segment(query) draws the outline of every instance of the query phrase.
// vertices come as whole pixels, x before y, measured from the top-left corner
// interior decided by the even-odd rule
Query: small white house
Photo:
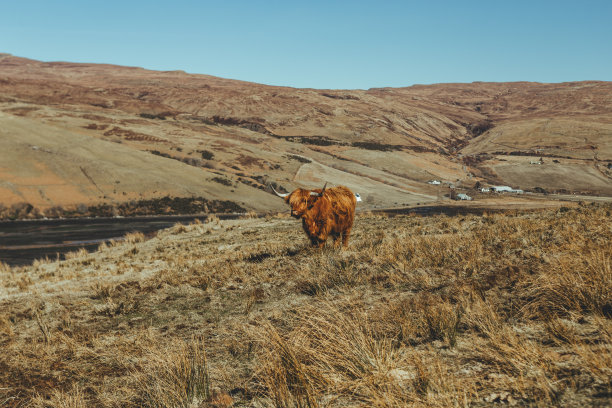
[[[441,183],[441,181],[437,180],[432,180],[428,181],[428,184],[436,185],[440,185]]]
[[[512,190],[513,189],[509,186],[491,186],[490,189],[494,192],[511,192]]]
[[[480,188],[480,191],[484,193],[487,193],[491,191],[490,188],[486,187],[482,187],[484,188]]]
[[[460,193],[456,195],[456,200],[472,200],[472,197],[468,196],[469,195],[462,193]]]
[[[515,189],[511,187],[507,186],[492,186],[490,189],[495,192],[505,192],[519,194],[523,194],[523,190],[519,189]]]

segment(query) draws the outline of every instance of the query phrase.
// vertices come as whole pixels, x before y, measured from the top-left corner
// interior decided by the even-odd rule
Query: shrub
[[[214,154],[211,152],[207,150],[197,150],[201,155],[202,159],[208,160],[212,160],[214,158]]]

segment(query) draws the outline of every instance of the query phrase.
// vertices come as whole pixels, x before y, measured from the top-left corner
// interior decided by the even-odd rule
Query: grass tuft
[[[210,399],[210,381],[208,371],[208,365],[203,338],[194,338],[187,342],[178,341],[173,349],[151,349],[147,355],[147,360],[142,369],[134,374],[138,380],[141,396],[142,405],[146,407],[159,408],[182,407],[186,408],[199,406]]]

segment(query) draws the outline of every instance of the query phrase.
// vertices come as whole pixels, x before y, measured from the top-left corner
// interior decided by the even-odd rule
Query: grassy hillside
[[[135,233],[94,253],[78,252],[61,262],[40,261],[29,267],[1,268],[0,279],[0,406],[78,407],[89,406],[213,407],[245,406],[261,407],[428,406],[487,406],[494,403],[526,406],[609,406],[612,402],[612,207],[600,205],[581,205],[537,212],[434,217],[359,215],[348,250],[310,250],[297,221],[282,216],[178,225],[148,240]]]
[[[265,189],[270,182],[290,190],[299,187],[319,187],[326,183],[346,186],[360,193],[369,209],[437,202],[440,192],[426,182],[434,178],[465,187],[480,183],[506,184],[525,189],[541,188],[551,191],[612,195],[612,137],[612,82],[447,84],[362,90],[322,90],[269,86],[175,71],[161,72],[121,66],[36,61],[2,54],[0,58],[0,171],[0,214],[34,218],[63,212],[48,210],[61,206],[65,215],[75,214],[77,206],[120,206],[130,202],[171,197],[196,198],[201,201],[230,201],[226,208],[239,206],[247,211],[274,212],[282,207]],[[540,174],[528,162],[542,156],[559,161]],[[523,157],[508,168],[509,159]]]

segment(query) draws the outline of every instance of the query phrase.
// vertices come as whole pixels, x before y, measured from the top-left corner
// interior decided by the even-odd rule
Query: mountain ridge
[[[24,201],[41,208],[87,204],[114,203],[165,196],[206,197],[233,201],[251,211],[277,211],[283,208],[264,188],[269,182],[289,189],[301,186],[311,187],[327,181],[333,184],[348,184],[366,197],[365,208],[403,205],[439,201],[446,192],[425,183],[434,178],[466,186],[482,183],[504,182],[521,188],[612,195],[608,165],[612,160],[612,82],[592,81],[547,84],[527,82],[415,85],[409,87],[360,90],[306,89],[266,85],[174,71],[152,71],[137,67],[61,62],[43,62],[5,55],[0,57],[0,137],[7,149],[0,157],[5,164],[0,173],[1,204],[8,206]],[[544,163],[546,176],[541,177],[525,156],[551,157]],[[164,167],[169,178],[146,177],[147,172]],[[129,165],[144,158],[145,165],[131,173]],[[115,163],[111,166],[103,151],[114,151]],[[30,146],[46,145],[47,157]],[[91,145],[98,146],[95,152],[83,153]],[[80,146],[65,152],[71,141]],[[180,187],[170,180],[186,179]],[[310,163],[297,161],[296,156],[305,157]],[[62,195],[62,188],[73,192]]]

